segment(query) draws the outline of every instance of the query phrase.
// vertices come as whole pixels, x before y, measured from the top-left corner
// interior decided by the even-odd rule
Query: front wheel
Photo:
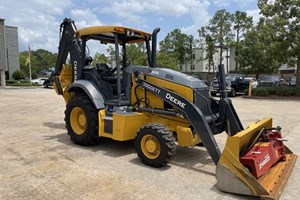
[[[66,106],[65,115],[65,119],[66,127],[70,136],[71,140],[80,145],[84,146],[94,144],[98,141],[98,121],[97,110],[94,106],[89,97],[83,94],[74,95]]]
[[[139,131],[135,140],[135,144],[137,153],[140,158],[141,158],[142,162],[149,166],[158,167],[166,165],[173,157],[175,154],[176,148],[175,139],[171,131],[170,131],[164,126],[160,124],[145,124]]]

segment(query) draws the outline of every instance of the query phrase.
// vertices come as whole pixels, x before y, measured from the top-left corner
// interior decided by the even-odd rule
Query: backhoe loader
[[[96,144],[100,138],[110,138],[117,141],[134,140],[136,151],[142,162],[150,166],[157,167],[164,166],[174,157],[177,145],[191,147],[201,144],[205,147],[212,160],[216,165],[217,185],[220,191],[278,199],[292,171],[297,157],[283,143],[279,127],[273,128],[272,118],[265,118],[248,126],[245,130],[230,100],[227,96],[224,68],[219,66],[219,78],[221,96],[218,100],[210,96],[208,87],[203,81],[191,76],[170,69],[157,67],[156,57],[157,47],[157,35],[160,29],[156,27],[152,34],[126,27],[118,26],[96,26],[77,29],[73,20],[65,18],[60,27],[60,38],[56,68],[52,76],[53,86],[57,94],[62,95],[66,103],[65,118],[66,127],[71,140],[80,145],[87,145]],[[94,63],[89,54],[88,44],[92,41],[98,41],[97,45],[112,45],[114,49],[114,65],[109,67],[107,63]],[[144,44],[146,66],[132,66],[127,56],[126,47],[131,44]],[[214,135],[224,132],[228,134],[227,142],[222,154],[215,139]]]

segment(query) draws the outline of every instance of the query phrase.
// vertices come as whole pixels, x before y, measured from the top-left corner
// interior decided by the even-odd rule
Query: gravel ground
[[[246,196],[233,195],[220,192],[216,189],[215,166],[203,147],[189,148],[178,147],[175,158],[166,167],[157,169],[143,165],[137,157],[133,142],[117,142],[110,140],[104,140],[100,145],[89,147],[83,147],[73,144],[68,137],[64,124],[64,114],[65,104],[62,97],[55,94],[54,90],[39,88],[9,88],[0,90],[0,199],[118,199],[181,199],[191,200],[196,199],[246,199]],[[266,116],[273,116],[274,126],[280,125],[283,129],[283,135],[288,141],[284,143],[297,155],[300,151],[299,141],[300,125],[300,100],[283,100],[245,99],[241,97],[235,97],[233,103],[245,127],[252,121],[256,121]],[[300,195],[299,162],[298,161],[282,195],[280,199],[298,199]],[[216,136],[220,148],[223,149],[226,139],[226,133]]]

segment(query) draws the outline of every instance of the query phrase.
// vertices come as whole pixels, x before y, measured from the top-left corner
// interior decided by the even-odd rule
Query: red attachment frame
[[[263,137],[260,138],[257,143],[255,143],[253,147],[243,156],[240,158],[240,162],[251,172],[254,177],[258,178],[266,173],[273,165],[279,161],[281,161],[285,160],[285,156],[284,147],[280,131],[276,130],[267,130]]]

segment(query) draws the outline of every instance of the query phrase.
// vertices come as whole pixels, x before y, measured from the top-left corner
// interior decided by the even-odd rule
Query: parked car
[[[296,76],[293,77],[288,80],[288,86],[290,86],[295,87],[296,85]]]
[[[249,86],[249,83],[251,80],[251,84],[252,88],[256,88],[258,85],[258,80],[257,82],[256,78],[252,77],[244,77],[245,82],[247,82]]]
[[[44,82],[48,79],[46,78],[38,78],[37,79],[33,79],[32,78],[31,83],[42,85],[44,84]]]
[[[247,83],[244,79],[244,76],[239,74],[227,74],[225,75],[226,83],[226,89],[228,93],[228,95],[233,97],[237,95],[235,94],[238,92],[244,92],[244,90],[248,88],[248,81]],[[219,93],[220,88],[219,87],[219,80],[216,79],[211,83],[210,92],[212,96],[214,96],[218,93]]]
[[[265,76],[260,80],[259,81],[259,85],[257,86],[262,87],[266,87],[279,86],[283,86],[284,84],[284,80],[279,76]]]

